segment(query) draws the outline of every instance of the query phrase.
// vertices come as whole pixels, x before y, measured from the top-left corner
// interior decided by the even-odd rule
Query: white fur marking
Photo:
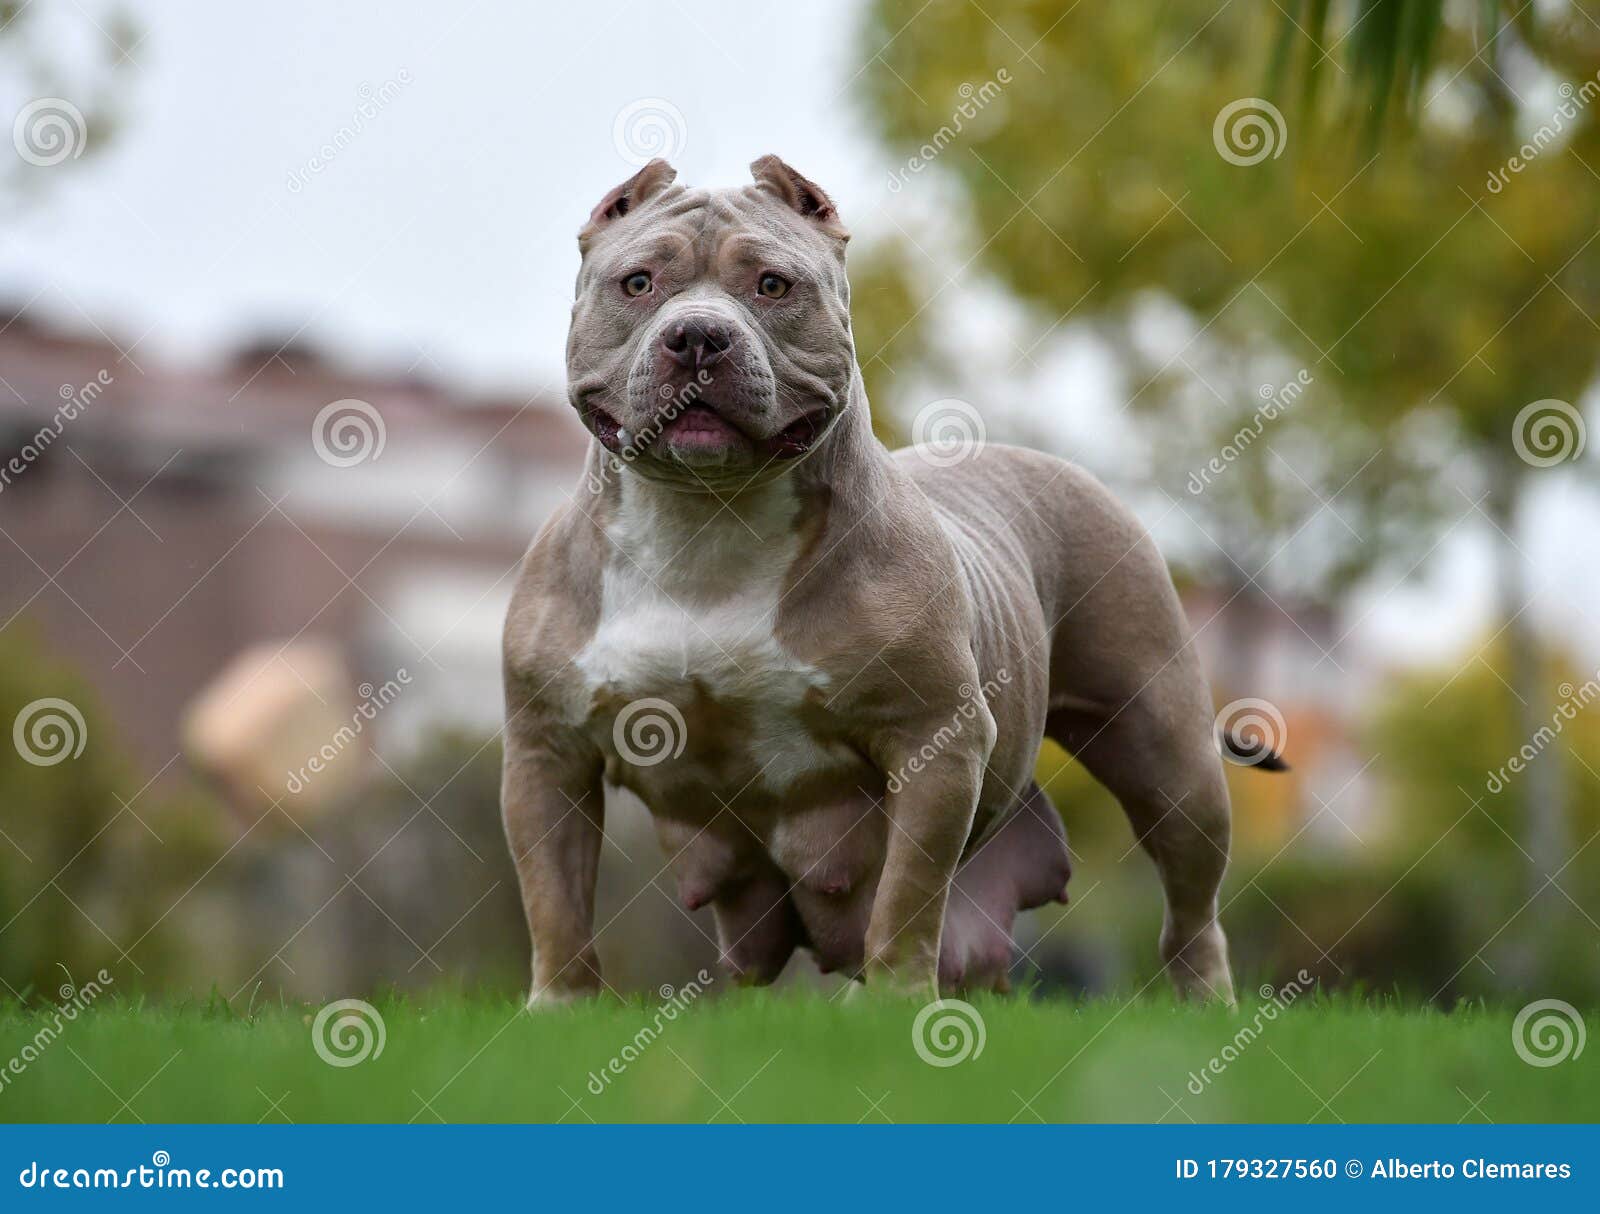
[[[673,490],[649,485],[632,475],[622,481],[621,508],[607,532],[612,545],[603,574],[600,618],[595,634],[575,660],[585,678],[588,706],[600,690],[630,700],[652,695],[686,708],[694,700],[696,681],[717,702],[741,708],[755,767],[769,762],[762,783],[778,793],[800,777],[838,763],[810,737],[797,716],[807,691],[826,686],[826,675],[785,651],[774,632],[786,575],[798,554],[800,539],[791,526],[797,502],[787,485],[774,485],[740,517]],[[685,761],[692,759],[696,740],[690,736]]]

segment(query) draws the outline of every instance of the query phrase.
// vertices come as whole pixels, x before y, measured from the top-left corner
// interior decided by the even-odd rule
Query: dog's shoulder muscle
[[[504,677],[509,710],[539,713],[541,706],[555,704],[565,692],[564,673],[596,629],[600,612],[601,567],[599,557],[604,541],[593,515],[572,502],[556,511],[539,532],[523,559],[503,632]]]

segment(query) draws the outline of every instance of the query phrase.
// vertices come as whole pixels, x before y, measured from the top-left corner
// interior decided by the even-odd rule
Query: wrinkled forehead
[[[833,260],[832,242],[820,236],[791,210],[756,186],[738,188],[673,190],[654,200],[597,239],[584,256],[584,270],[611,273],[626,265],[653,266],[671,263],[676,270],[697,276],[732,266],[759,263],[763,268],[799,270],[826,264]]]

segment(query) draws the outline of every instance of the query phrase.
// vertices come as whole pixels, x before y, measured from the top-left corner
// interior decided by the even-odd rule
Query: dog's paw
[[[550,984],[543,987],[534,987],[528,996],[525,1005],[525,1010],[532,1012],[546,1011],[590,1001],[598,995],[598,987],[578,987]]]

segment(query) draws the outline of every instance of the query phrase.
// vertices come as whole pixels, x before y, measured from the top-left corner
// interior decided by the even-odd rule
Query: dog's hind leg
[[[1051,712],[1045,732],[1075,756],[1121,803],[1138,841],[1157,864],[1167,908],[1160,944],[1163,961],[1179,996],[1233,1002],[1233,988],[1225,937],[1217,918],[1217,895],[1229,857],[1230,805],[1222,764],[1213,741],[1211,712],[1206,687],[1191,650],[1184,649],[1126,703],[1100,711],[1076,706]]]

